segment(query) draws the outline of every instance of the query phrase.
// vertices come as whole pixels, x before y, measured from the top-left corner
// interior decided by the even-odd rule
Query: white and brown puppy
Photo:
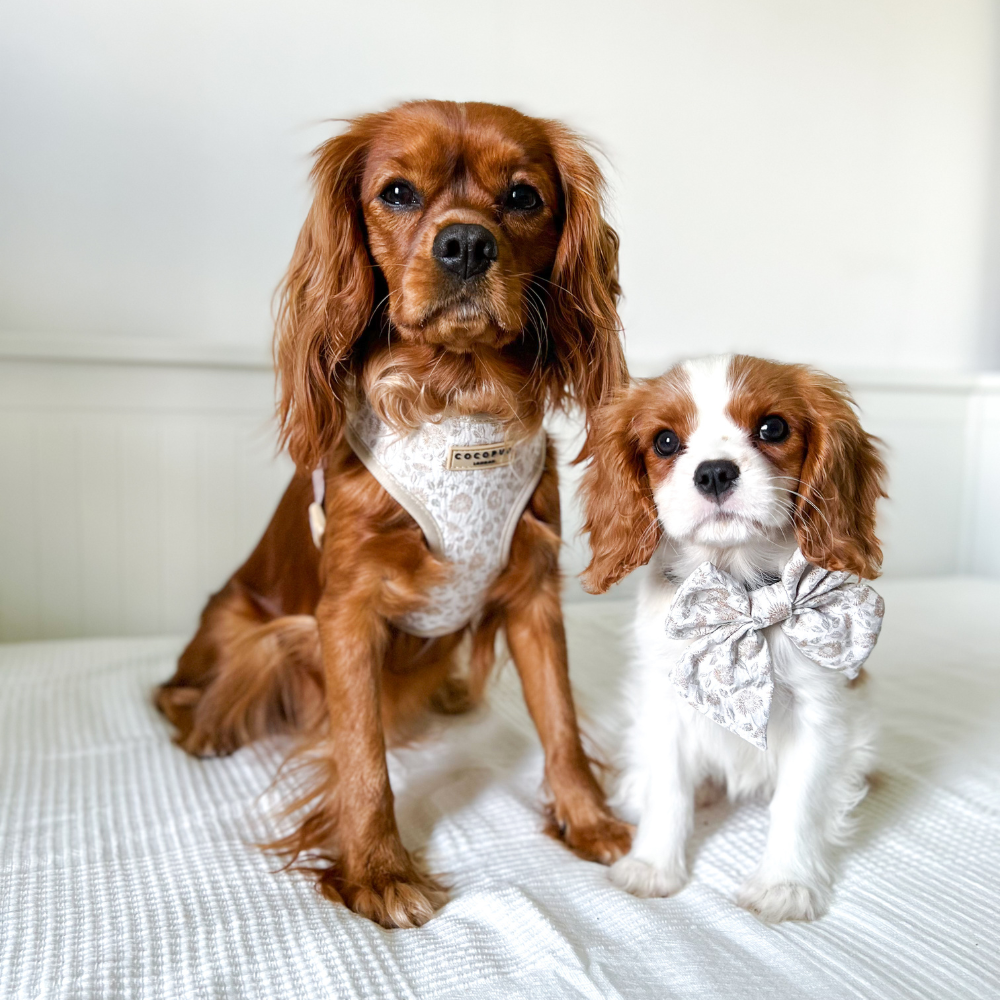
[[[589,590],[599,593],[646,562],[634,630],[635,653],[628,681],[630,715],[623,737],[623,766],[618,805],[639,827],[630,853],[611,868],[614,882],[639,896],[665,896],[679,891],[688,878],[685,845],[691,831],[696,794],[706,785],[724,787],[732,800],[757,794],[770,797],[771,822],[764,857],[739,894],[739,902],[766,920],[811,919],[826,910],[832,877],[833,849],[849,832],[849,814],[864,793],[873,757],[874,732],[862,686],[807,659],[775,625],[766,630],[774,687],[764,751],[698,712],[677,691],[670,672],[689,644],[667,638],[665,623],[680,582],[707,560],[748,589],[774,583],[797,546],[812,565],[872,579],[879,574],[882,553],[875,532],[875,507],[883,492],[885,469],[872,438],[861,427],[844,384],[807,367],[737,355],[685,362],[657,378],[639,381],[599,413],[583,487],[593,558],[583,577]]]

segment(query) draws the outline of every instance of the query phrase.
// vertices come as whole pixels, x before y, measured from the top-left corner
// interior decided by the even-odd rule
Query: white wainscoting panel
[[[55,340],[0,335],[0,640],[191,631],[204,601],[252,550],[292,472],[290,461],[274,454],[273,375],[266,356],[218,347],[185,349],[175,344]],[[860,372],[850,376],[867,428],[885,440],[892,498],[881,506],[880,525],[886,548],[885,573],[895,576],[964,573],[1000,576],[1000,537],[996,514],[1000,475],[1000,377],[879,374]],[[579,423],[562,419],[550,422],[561,444],[567,600],[584,596],[575,576],[588,559],[574,493],[580,470],[567,464],[579,446]],[[615,590],[622,597],[635,585],[631,579]]]
[[[859,376],[854,388],[865,429],[882,439],[889,472],[888,500],[881,502],[879,510],[879,533],[884,545],[886,573],[896,576],[956,573],[960,570],[960,550],[967,455],[968,391],[940,391],[921,386],[865,385]]]
[[[1000,577],[1000,527],[996,519],[997,493],[1000,481],[1000,375],[896,374],[888,376],[859,372],[846,378],[854,390],[865,426],[883,439],[890,473],[889,499],[880,506],[880,530],[886,544],[886,575],[971,574]]]
[[[972,397],[970,404],[967,481],[969,485],[963,517],[964,524],[960,568],[973,574],[1000,577],[1000,386],[992,385],[992,391],[979,393]]]
[[[248,554],[266,524],[292,470],[286,458],[276,458],[272,420],[273,378],[268,369],[212,368],[134,364],[42,362],[9,359],[0,363],[0,640],[110,634],[146,634],[191,630],[204,601]]]

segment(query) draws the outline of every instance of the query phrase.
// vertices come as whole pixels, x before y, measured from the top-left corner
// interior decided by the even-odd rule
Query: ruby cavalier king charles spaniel
[[[282,286],[275,341],[281,437],[298,469],[256,549],[205,607],[198,630],[156,698],[185,751],[200,756],[224,755],[269,734],[291,735],[305,778],[287,812],[291,831],[268,846],[313,875],[322,894],[387,927],[419,926],[446,900],[445,890],[401,844],[386,763],[386,746],[412,737],[428,712],[457,713],[477,704],[491,670],[498,632],[504,635],[543,747],[553,832],[582,857],[610,864],[629,851],[631,829],[612,815],[582,747],[569,682],[560,597],[560,516],[555,452],[541,425],[547,411],[579,405],[587,416],[627,380],[618,319],[617,236],[602,216],[602,175],[581,141],[563,126],[498,106],[426,101],[363,116],[318,149],[312,176],[316,193]]]

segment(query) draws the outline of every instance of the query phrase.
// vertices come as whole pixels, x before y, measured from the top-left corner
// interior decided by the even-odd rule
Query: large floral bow
[[[776,583],[748,592],[731,576],[705,561],[680,586],[667,616],[666,629],[670,638],[692,640],[672,678],[683,697],[704,715],[762,749],[766,749],[766,730],[774,684],[769,648],[762,630],[777,623],[803,655],[823,667],[841,671],[853,680],[876,643],[885,611],[883,599],[867,584],[844,572],[826,571],[808,563],[797,549]]]

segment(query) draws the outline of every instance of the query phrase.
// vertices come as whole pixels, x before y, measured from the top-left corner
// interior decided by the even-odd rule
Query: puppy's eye
[[[527,184],[517,184],[506,194],[503,205],[504,209],[511,211],[525,212],[534,210],[542,206],[542,201],[538,191],[533,187]]]
[[[403,181],[396,180],[389,183],[382,191],[379,196],[384,203],[396,207],[412,207],[419,204],[419,197],[411,185]]]
[[[782,417],[772,414],[763,418],[758,427],[758,435],[761,440],[767,443],[781,443],[788,438],[790,431],[788,424]]]
[[[677,453],[680,447],[680,438],[672,429],[664,429],[659,432],[654,440],[653,446],[656,454],[661,457],[669,457]]]

